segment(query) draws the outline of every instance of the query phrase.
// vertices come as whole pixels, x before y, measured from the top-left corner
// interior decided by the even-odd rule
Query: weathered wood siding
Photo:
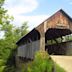
[[[38,30],[40,34],[40,51],[45,51],[45,36],[44,27],[44,23],[41,24],[37,27],[35,28]]]
[[[46,20],[44,21],[37,27],[36,28],[40,33],[40,50],[45,50],[45,35],[47,31],[51,28],[60,29],[64,29],[71,30],[72,32],[72,22],[70,18],[61,10],[57,12],[52,16]],[[63,36],[64,34],[65,30],[64,32],[62,31]],[[58,34],[59,34],[59,33],[58,32]],[[67,33],[66,32],[66,34],[67,34]]]
[[[42,34],[44,31],[45,33],[48,29],[53,28],[64,29],[68,29],[72,30],[72,21],[61,11],[59,11],[57,12],[49,18],[43,22],[37,27],[35,28]]]
[[[38,51],[40,47],[39,48],[40,44],[40,41],[38,40],[39,41],[34,41],[34,42],[23,45],[19,46],[18,49],[18,56],[23,57],[24,57],[28,58],[33,59],[36,51]]]
[[[67,48],[66,53],[68,55],[72,55],[72,42],[68,42],[66,43],[67,47],[66,45]]]
[[[47,29],[50,28],[58,28],[69,29],[70,21],[67,17],[60,12],[58,12],[55,14],[47,20]]]
[[[61,48],[65,51],[65,55],[69,55],[72,56],[72,42],[68,42],[61,44]]]

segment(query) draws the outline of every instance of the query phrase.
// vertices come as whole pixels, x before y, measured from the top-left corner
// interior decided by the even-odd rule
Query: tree
[[[14,72],[14,53],[16,49],[16,44],[17,40],[28,32],[28,29],[27,22],[24,22],[22,26],[20,27],[16,27],[12,25],[14,24],[11,23],[13,20],[14,19],[13,16],[9,16],[7,13],[7,9],[6,11],[3,7],[3,3],[4,5],[5,0],[0,0],[0,32],[1,30],[4,34],[3,38],[1,39],[0,40],[0,72],[4,72],[2,71],[7,72]]]
[[[27,22],[24,22],[21,27],[19,27],[15,28],[14,33],[17,38],[21,38],[21,37],[25,35],[29,32]],[[17,39],[17,40],[18,40],[19,39]]]
[[[24,26],[24,24],[22,25],[22,26],[17,28],[16,27],[13,27],[13,25],[10,24],[6,24],[2,26],[2,31],[4,31],[4,38],[3,39],[0,39],[0,48],[2,49],[0,50],[0,57],[1,57],[1,59],[5,60],[5,64],[7,66],[6,69],[5,68],[6,72],[8,72],[8,70],[10,70],[10,67],[13,68],[13,65],[14,65],[14,52],[16,48],[16,43],[19,38],[20,38],[28,32],[28,30],[25,28],[25,29],[22,29],[23,28],[23,25],[24,27],[27,27],[27,24],[25,23],[25,26]],[[5,71],[4,71],[5,72]],[[10,72],[11,72],[11,71]]]

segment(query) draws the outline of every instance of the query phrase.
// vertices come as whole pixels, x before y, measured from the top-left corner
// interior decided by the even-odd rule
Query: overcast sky
[[[38,25],[42,22],[47,18],[53,14],[60,9],[62,9],[72,17],[72,0],[6,0],[5,4],[5,8],[8,9],[8,13],[11,15],[13,15],[15,19],[14,20],[14,25],[19,26],[21,26],[24,21],[28,21],[28,25],[30,30],[37,26]]]

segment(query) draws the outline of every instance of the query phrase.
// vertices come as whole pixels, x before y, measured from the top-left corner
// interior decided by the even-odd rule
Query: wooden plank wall
[[[38,40],[39,41],[34,41],[34,42],[23,45],[19,46],[18,49],[18,56],[23,57],[24,57],[28,58],[33,59],[36,51],[38,51],[40,47],[39,48],[40,44],[40,41]]]
[[[72,42],[67,42],[66,45],[67,50],[66,51],[66,55],[71,55],[72,57]]]

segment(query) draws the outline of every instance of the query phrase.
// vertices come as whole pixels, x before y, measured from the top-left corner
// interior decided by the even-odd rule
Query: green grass
[[[66,72],[64,69],[57,64],[56,65],[56,72]]]
[[[53,69],[55,68],[55,70],[56,72],[67,72],[62,68],[58,64],[54,63],[54,62],[47,53],[44,52],[42,53],[42,52],[38,52],[36,53],[35,58],[32,62],[27,63],[27,65],[22,65],[22,69],[21,72],[52,72]],[[27,68],[25,66],[27,66]],[[26,69],[25,68],[26,68]]]

